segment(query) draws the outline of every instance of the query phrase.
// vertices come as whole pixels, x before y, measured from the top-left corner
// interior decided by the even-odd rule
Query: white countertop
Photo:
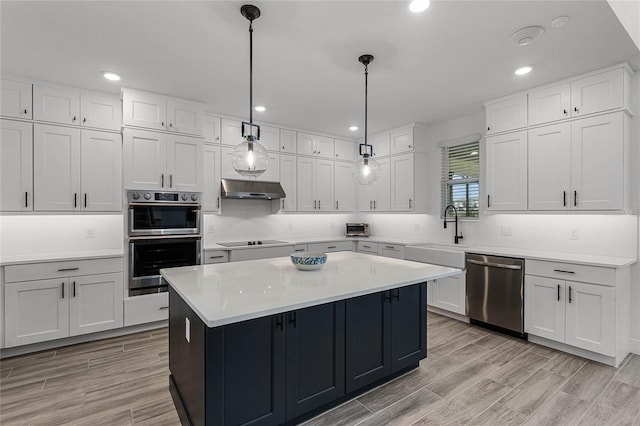
[[[7,256],[2,256],[0,259],[0,266],[4,266],[18,264],[22,264],[46,262],[76,260],[80,260],[111,257],[122,257],[124,254],[122,249],[110,249],[108,250],[95,250],[76,252],[41,253],[32,253]]]
[[[213,264],[160,270],[162,275],[209,328],[358,296],[459,274],[459,269],[445,267],[352,252],[329,253],[327,263],[319,270],[299,271],[292,264],[289,257],[284,257],[241,262]]]

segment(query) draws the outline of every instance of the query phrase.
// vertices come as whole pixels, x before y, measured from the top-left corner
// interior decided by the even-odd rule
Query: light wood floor
[[[428,358],[422,361],[419,368],[311,420],[306,425],[427,425],[434,424],[513,425],[624,424],[640,426],[640,356],[631,356],[617,369],[498,334],[430,313],[428,317]],[[168,389],[167,329],[154,331],[61,348],[0,361],[0,424],[5,425],[180,425]]]

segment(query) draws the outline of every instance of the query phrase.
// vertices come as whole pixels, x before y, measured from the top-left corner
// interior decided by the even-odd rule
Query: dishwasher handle
[[[473,264],[490,267],[494,267],[498,268],[514,270],[521,270],[523,266],[519,265],[511,265],[496,263],[478,261],[473,259],[467,259],[467,262]]]

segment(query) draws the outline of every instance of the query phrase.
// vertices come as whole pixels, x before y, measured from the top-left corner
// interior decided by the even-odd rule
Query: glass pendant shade
[[[352,177],[359,183],[365,185],[371,184],[377,180],[380,174],[380,167],[378,162],[374,159],[367,155],[365,155],[356,160],[353,164],[352,169]]]
[[[239,174],[243,176],[255,178],[261,175],[267,170],[269,161],[267,151],[260,143],[253,141],[246,140],[237,146],[236,146],[232,154],[232,166]]]

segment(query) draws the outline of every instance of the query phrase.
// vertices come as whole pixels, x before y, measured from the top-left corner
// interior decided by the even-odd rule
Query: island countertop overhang
[[[299,271],[291,263],[289,257],[285,257],[238,262],[202,265],[161,270],[162,276],[208,327],[215,327],[266,316],[392,289],[460,274],[460,269],[351,252],[328,253],[328,261],[321,269],[310,271]]]

